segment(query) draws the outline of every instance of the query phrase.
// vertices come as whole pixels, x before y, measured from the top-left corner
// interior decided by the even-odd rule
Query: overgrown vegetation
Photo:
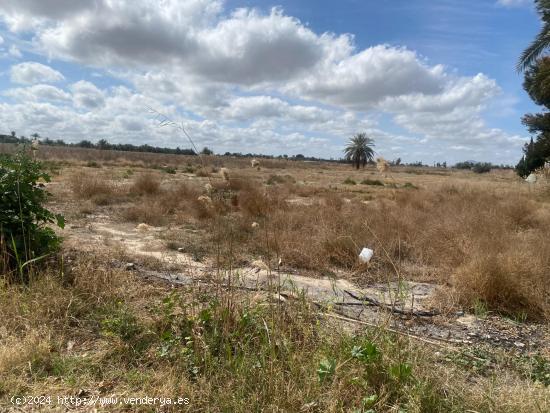
[[[550,78],[550,57],[544,54],[548,49],[549,45],[550,21],[550,2],[546,0],[535,0],[536,9],[543,23],[539,33],[534,40],[521,55],[518,65],[518,70],[525,70],[525,75],[523,87],[536,104],[543,107],[543,112],[536,114],[526,114],[522,120],[531,134],[536,134],[536,140],[531,139],[523,148],[523,156],[516,166],[516,170],[519,175],[524,177],[544,166],[546,162],[550,162],[550,135],[549,131],[550,121],[550,92],[548,86]]]
[[[71,253],[62,268],[53,263],[30,279],[28,287],[0,286],[0,312],[5,317],[7,333],[0,331],[0,399],[12,394],[113,394],[182,395],[191,399],[187,410],[264,411],[445,412],[462,411],[537,412],[548,407],[547,389],[543,387],[548,373],[547,357],[517,359],[476,350],[447,353],[447,348],[429,347],[380,327],[351,333],[339,323],[328,322],[299,295],[282,302],[272,300],[273,293],[241,292],[225,288],[225,283],[210,274],[237,274],[235,268],[254,266],[252,261],[260,261],[274,269],[311,276],[347,277],[358,285],[399,279],[436,282],[447,291],[434,305],[444,309],[464,309],[485,317],[494,312],[509,315],[520,323],[549,319],[547,277],[550,253],[545,241],[550,225],[544,198],[534,193],[507,190],[511,172],[499,171],[483,176],[454,170],[452,178],[403,169],[392,173],[391,185],[371,187],[376,172],[366,169],[368,185],[341,185],[349,172],[348,167],[270,165],[260,171],[230,159],[232,167],[209,160],[204,167],[193,164],[192,175],[166,174],[153,165],[165,165],[163,158],[145,165],[129,159],[116,165],[102,159],[102,168],[66,164],[52,187],[57,207],[71,213],[82,200],[104,221],[132,230],[142,223],[159,226],[155,231],[136,229],[136,237],[147,239],[145,248],[198,262],[216,270],[201,275],[202,284],[174,289],[145,281],[122,269],[130,259],[140,268],[164,272],[164,264],[125,256],[106,235],[106,253],[97,257]],[[368,265],[358,263],[357,255],[363,246],[375,249],[374,257]],[[95,219],[81,218],[75,225],[94,225]]]
[[[232,172],[227,181],[217,176],[204,177],[201,183],[194,181],[160,184],[160,176],[148,172],[135,174],[130,181],[109,196],[112,202],[132,202],[117,209],[116,214],[127,221],[157,226],[192,222],[202,235],[201,244],[209,245],[210,257],[218,255],[214,246],[218,227],[223,223],[232,234],[238,234],[233,252],[244,262],[261,259],[271,265],[280,257],[285,267],[315,272],[331,273],[347,270],[358,283],[381,281],[395,275],[395,265],[406,279],[451,284],[455,292],[453,301],[443,304],[447,306],[463,306],[473,310],[480,302],[489,310],[515,316],[521,315],[533,319],[547,319],[550,315],[550,306],[545,297],[550,293],[545,282],[550,254],[544,240],[550,229],[550,217],[544,213],[544,205],[512,192],[490,193],[487,187],[447,186],[429,189],[420,189],[409,182],[403,184],[391,183],[392,192],[381,192],[380,198],[363,202],[362,196],[351,196],[346,200],[342,194],[306,187],[280,175],[268,175],[271,185],[261,185],[265,180]],[[377,254],[366,268],[358,262],[357,257],[363,246],[374,248]],[[348,178],[349,191],[366,190],[352,184],[354,180]],[[369,178],[362,182],[377,186],[383,182]],[[95,185],[84,183],[83,188],[91,190]],[[251,228],[254,221],[261,229]],[[109,189],[114,184],[104,181]]]
[[[31,265],[45,258],[59,247],[60,239],[49,225],[54,224],[62,228],[64,224],[63,216],[54,214],[44,206],[48,196],[44,183],[50,182],[50,177],[43,169],[42,165],[34,160],[22,149],[14,155],[0,154],[0,273],[6,279],[13,280],[15,273],[21,281],[25,279]]]
[[[55,266],[35,277],[29,287],[3,286],[0,292],[0,312],[4,315],[7,332],[0,340],[0,407],[9,408],[11,395],[42,394],[57,396],[103,397],[107,404],[112,396],[188,397],[189,405],[164,406],[163,411],[286,411],[429,412],[497,411],[505,413],[546,411],[549,404],[547,389],[530,377],[540,375],[540,364],[516,364],[503,375],[505,364],[496,360],[490,370],[469,372],[461,365],[473,359],[448,354],[379,328],[369,328],[353,335],[319,317],[316,310],[300,298],[280,305],[265,296],[194,286],[176,289],[148,284],[128,272],[108,266],[104,257],[79,257],[63,277]],[[113,412],[129,410],[128,404],[94,406]],[[131,411],[148,412],[152,407],[135,405]]]

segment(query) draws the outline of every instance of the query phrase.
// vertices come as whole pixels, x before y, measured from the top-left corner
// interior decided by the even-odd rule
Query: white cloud
[[[25,62],[23,63],[17,64],[11,67],[10,73],[12,82],[22,84],[51,83],[60,81],[64,79],[64,75],[48,66],[35,62]]]
[[[304,123],[310,123],[314,122],[321,123],[328,120],[335,115],[332,111],[324,110],[314,106],[292,105],[280,99],[269,96],[253,96],[249,97],[238,97],[231,101],[222,111],[223,118],[244,121],[257,120],[261,118],[282,118],[291,119],[297,122]]]
[[[439,65],[431,67],[422,62],[414,52],[386,46],[376,46],[355,54],[351,54],[340,60],[328,60],[307,75],[285,87],[288,92],[298,96],[303,96],[323,101],[327,103],[341,105],[354,109],[365,110],[371,108],[386,98],[414,94],[412,93],[435,94],[442,90],[445,80],[444,66]]]
[[[11,45],[8,52],[10,56],[14,57],[18,59],[22,57],[22,54],[18,47],[14,45]]]
[[[11,30],[16,31],[31,31],[39,25],[45,20],[50,19],[66,18],[77,12],[94,7],[95,0],[3,0],[0,9],[3,13],[3,17]]]
[[[508,7],[520,7],[529,5],[533,4],[533,0],[497,0],[497,4],[501,6]]]
[[[435,113],[446,112],[450,112],[459,107],[468,107],[476,110],[481,108],[486,102],[500,93],[501,91],[495,81],[480,73],[472,78],[450,78],[443,88],[440,93],[428,95],[420,93],[385,98],[380,106],[385,109],[393,112],[398,111],[410,111]]]
[[[93,83],[83,80],[81,80],[71,85],[70,88],[73,94],[73,100],[76,106],[76,107],[85,109],[90,110],[96,109],[104,105],[105,100],[103,92],[96,87]]]
[[[4,42],[4,40],[2,36],[0,36],[0,44],[1,46]]]
[[[49,0],[3,0],[0,5],[0,18],[17,35],[20,30],[31,31],[33,50],[48,57],[72,62],[78,68],[87,67],[104,74],[97,84],[114,84],[116,79],[127,86],[102,89],[86,80],[77,81],[64,90],[42,84],[63,80],[63,75],[47,66],[29,62],[12,66],[12,82],[36,86],[13,89],[4,93],[18,103],[3,106],[17,114],[11,122],[41,124],[52,137],[77,139],[100,137],[118,141],[132,141],[185,146],[173,133],[156,128],[154,121],[145,116],[147,106],[165,109],[177,119],[183,118],[202,145],[211,145],[217,150],[261,151],[275,153],[298,151],[327,156],[340,156],[342,143],[352,133],[365,130],[379,141],[377,149],[405,158],[418,159],[439,157],[472,158],[470,152],[486,159],[502,160],[510,155],[501,147],[520,145],[522,138],[488,127],[483,119],[483,111],[501,91],[495,81],[482,74],[463,78],[442,65],[434,63],[405,48],[381,45],[359,50],[350,34],[316,33],[298,20],[275,8],[266,14],[249,8],[226,12],[222,0]],[[393,130],[400,128],[405,132],[386,133],[375,121],[381,115]],[[503,6],[520,2],[502,0]]]
[[[77,18],[59,21],[39,32],[38,40],[48,52],[58,56],[65,56],[88,64],[133,67],[181,67],[183,71],[214,81],[247,85],[289,79],[311,68],[324,58],[325,48],[335,46],[338,39],[328,35],[318,36],[295,19],[274,8],[269,15],[262,15],[252,10],[241,9],[224,19],[219,19],[219,2],[187,1],[167,0],[163,7],[153,7],[153,3],[143,0],[112,2],[98,1],[96,9],[80,13]]]
[[[52,85],[39,84],[28,87],[10,89],[2,93],[5,95],[22,102],[26,102],[30,101],[35,102],[47,101],[62,102],[68,103],[67,102],[71,101],[71,95],[68,93]]]

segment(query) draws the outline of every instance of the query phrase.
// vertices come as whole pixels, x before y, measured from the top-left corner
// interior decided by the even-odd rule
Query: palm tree
[[[537,12],[540,16],[543,23],[540,31],[528,48],[522,53],[516,67],[518,71],[523,71],[535,62],[541,55],[544,51],[550,47],[550,0],[535,0],[535,5]]]
[[[374,146],[374,140],[366,135],[366,133],[358,133],[349,140],[348,144],[344,150],[346,160],[353,163],[358,170],[360,165],[365,166],[367,162],[373,160],[374,156],[374,151],[371,146]]]

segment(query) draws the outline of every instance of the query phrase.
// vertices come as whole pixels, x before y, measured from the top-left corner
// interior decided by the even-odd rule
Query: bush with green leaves
[[[50,177],[44,170],[41,163],[31,158],[23,149],[13,155],[0,154],[0,273],[8,277],[14,273],[23,277],[31,263],[36,263],[56,250],[60,244],[60,239],[49,225],[54,224],[62,228],[64,227],[64,220],[62,216],[53,213],[43,206],[49,195],[45,188],[44,182],[50,182]]]
[[[475,173],[487,173],[491,171],[492,167],[493,166],[489,163],[485,163],[481,162],[480,163],[476,163],[472,168],[472,171]]]

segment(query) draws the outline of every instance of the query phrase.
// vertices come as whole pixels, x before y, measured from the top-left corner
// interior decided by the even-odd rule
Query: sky
[[[514,70],[518,57],[541,27],[531,0],[185,0],[1,0],[0,11],[0,133],[33,134],[69,142],[105,139],[111,142],[187,148],[190,144],[175,127],[161,125],[152,108],[185,128],[200,149],[206,145],[217,153],[233,152],[316,156],[339,159],[346,142],[356,133],[365,132],[374,139],[377,156],[409,162],[453,162],[472,160],[515,165],[529,136],[521,121],[521,115],[538,110],[522,89],[522,76]]]

